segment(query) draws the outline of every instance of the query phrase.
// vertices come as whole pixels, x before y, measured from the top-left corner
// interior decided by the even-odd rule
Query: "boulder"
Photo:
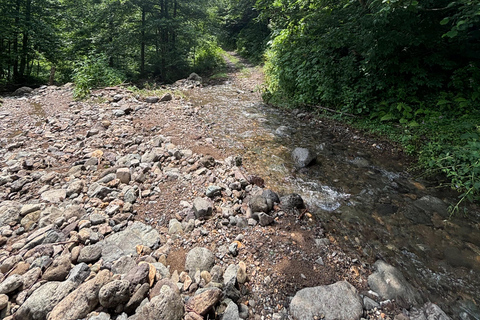
[[[137,314],[137,319],[148,320],[155,320],[159,319],[166,320],[182,320],[184,313],[184,305],[182,299],[179,294],[178,294],[168,286],[163,286],[160,291],[160,294],[152,298],[150,302],[146,303],[139,311]]]
[[[314,319],[314,317],[323,315],[323,319],[327,320],[346,319],[360,319],[363,314],[362,300],[357,291],[351,284],[345,281],[341,281],[330,285],[305,288],[296,293],[290,304],[290,311],[294,318],[299,320],[308,319]]]
[[[198,269],[200,272],[204,270],[210,271],[214,265],[215,261],[215,257],[213,253],[209,249],[201,247],[196,247],[189,251],[186,257],[185,269],[189,271],[191,277],[193,277]]]
[[[217,288],[211,288],[199,294],[193,296],[188,299],[185,305],[185,309],[189,312],[195,312],[195,313],[203,316],[210,310],[219,302],[222,297],[222,291]]]
[[[293,152],[292,153],[292,158],[294,162],[294,164],[296,168],[302,168],[306,167],[310,164],[315,160],[316,156],[312,151],[306,148],[295,148]]]

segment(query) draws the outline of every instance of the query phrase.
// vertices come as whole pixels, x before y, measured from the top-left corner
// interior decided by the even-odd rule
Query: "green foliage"
[[[194,61],[194,71],[200,74],[211,74],[219,70],[223,69],[226,65],[225,61],[223,57],[224,51],[218,45],[214,39],[210,39],[202,42],[200,47],[196,48],[195,52]]]
[[[107,58],[104,54],[99,56],[94,56],[79,63],[73,72],[73,79],[75,84],[74,95],[75,98],[80,99],[85,97],[90,94],[91,89],[100,87],[117,85],[121,83],[125,80],[125,76],[119,71],[108,66]]]

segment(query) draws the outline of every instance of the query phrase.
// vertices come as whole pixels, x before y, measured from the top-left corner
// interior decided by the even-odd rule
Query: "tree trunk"
[[[145,74],[145,37],[146,17],[146,10],[145,6],[142,6],[142,11],[141,38],[141,61],[140,72],[141,76],[144,76]]]
[[[13,61],[13,79],[14,81],[18,81],[20,77],[19,78],[18,65],[18,35],[17,28],[19,28],[20,16],[20,0],[16,0],[16,5],[15,12],[16,10],[15,23],[15,30],[13,34],[13,53],[12,57]]]
[[[26,79],[25,78],[25,72],[27,67],[28,61],[28,56],[29,34],[31,14],[31,0],[27,0],[26,2],[25,15],[25,23],[23,32],[22,47],[22,53],[20,65],[19,75],[22,80]]]
[[[49,82],[48,83],[49,85],[53,85],[55,80],[56,65],[52,65],[50,72]]]

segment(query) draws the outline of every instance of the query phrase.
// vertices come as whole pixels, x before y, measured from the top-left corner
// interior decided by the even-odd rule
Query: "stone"
[[[173,97],[171,93],[167,93],[165,94],[160,98],[160,102],[165,102],[170,101],[174,98]]]
[[[372,290],[379,294],[382,299],[394,299],[402,306],[406,307],[420,304],[422,300],[417,290],[410,285],[399,270],[379,259],[373,266],[377,270],[368,277],[368,284]]]
[[[240,261],[238,265],[237,276],[236,274],[237,281],[238,283],[243,284],[248,281],[248,277],[246,269],[246,264],[242,261]]]
[[[105,222],[107,217],[104,215],[96,213],[93,213],[89,218],[90,221],[93,226],[101,224]]]
[[[199,294],[194,295],[194,296],[189,298],[186,303],[185,306],[186,311],[190,312],[194,312],[200,315],[204,315],[217,304],[220,300],[222,296],[222,291],[217,288],[211,288]]]
[[[316,156],[312,151],[306,148],[295,148],[293,152],[292,153],[292,158],[294,162],[294,164],[296,168],[302,168],[306,167],[310,164],[315,160]]]
[[[140,264],[133,268],[127,273],[123,279],[129,281],[130,285],[130,288],[134,288],[138,285],[140,284],[140,285],[148,281],[149,274],[150,270],[150,267],[148,263],[142,263],[144,264]]]
[[[14,316],[14,320],[45,320],[49,312],[65,297],[74,290],[87,278],[90,273],[90,269],[84,262],[76,266],[71,270],[68,279],[62,282],[55,282],[57,281],[48,282],[36,289],[20,307]]]
[[[138,313],[139,319],[146,320],[155,320],[159,319],[168,320],[182,320],[184,313],[184,305],[182,299],[178,293],[177,293],[168,286],[163,286],[160,290],[160,294],[154,297],[140,309]]]
[[[159,97],[153,96],[149,97],[147,97],[145,98],[145,102],[150,103],[157,103],[159,101]]]
[[[85,246],[85,247],[81,249],[79,256],[77,260],[78,263],[84,262],[86,263],[90,263],[98,261],[102,255],[102,247],[99,243],[94,245]]]
[[[195,273],[198,269],[200,272],[204,270],[210,271],[214,265],[215,261],[215,257],[213,253],[209,249],[201,247],[196,247],[189,251],[186,257],[185,268],[190,272],[190,276],[194,276]]]
[[[102,256],[105,262],[112,262],[123,256],[133,255],[137,255],[136,248],[137,245],[142,245],[146,247],[152,248],[159,243],[160,236],[157,230],[140,222],[136,221],[124,230],[110,235],[98,244],[103,247]]]
[[[202,76],[201,78],[198,74],[194,73],[191,73],[187,79],[188,80],[196,81],[201,82],[202,82]]]
[[[126,274],[132,269],[136,267],[136,264],[134,259],[128,256],[123,256],[117,260],[112,266],[111,271],[115,274]]]
[[[99,298],[98,297],[100,289],[111,280],[110,270],[100,270],[96,277],[84,283],[68,295],[54,307],[47,320],[71,320],[80,319],[86,317],[89,313],[95,309],[99,302]]]
[[[330,285],[306,288],[301,290],[296,293],[290,304],[290,311],[294,318],[299,319],[312,319],[323,315],[323,319],[327,320],[346,319],[360,319],[363,314],[363,310],[362,301],[357,291],[352,285],[345,281],[341,281]]]
[[[141,303],[147,296],[148,293],[150,289],[150,285],[147,283],[145,283],[139,287],[134,293],[125,306],[124,310],[128,313],[132,313]]]
[[[274,218],[271,216],[265,213],[262,212],[258,214],[259,224],[262,226],[267,226],[273,223],[274,222]]]
[[[213,211],[213,205],[211,201],[203,198],[196,198],[193,203],[193,208],[195,215],[196,218],[199,219],[207,217],[207,216],[211,216]]]
[[[240,318],[238,306],[232,301],[230,301],[227,306],[224,313],[223,314],[222,320],[239,320]]]
[[[205,192],[206,196],[210,198],[221,195],[222,187],[213,185],[212,185],[208,187],[207,188]]]
[[[0,294],[0,310],[2,310],[6,308],[8,304],[9,298],[6,294]]]
[[[129,184],[131,180],[131,174],[129,168],[118,168],[116,172],[116,178],[120,180],[122,184]]]
[[[19,288],[23,285],[23,279],[22,275],[14,274],[9,276],[0,284],[0,294],[7,294],[14,291]]]
[[[280,203],[280,200],[278,194],[273,191],[269,189],[264,189],[262,193],[262,197],[268,200],[271,200],[273,204],[274,203]]]
[[[261,212],[268,213],[269,211],[269,207],[266,198],[265,198],[262,196],[255,196],[251,198],[249,202],[249,207],[251,208],[252,212]]]
[[[417,200],[413,203],[416,207],[428,213],[429,213],[433,214],[434,212],[438,213],[441,217],[447,218],[448,216],[448,208],[446,204],[440,199],[430,195],[427,195]]]
[[[48,202],[55,203],[59,203],[65,200],[67,192],[65,189],[56,189],[52,190],[46,191],[41,194],[41,199]]]
[[[0,227],[7,226],[13,226],[17,224],[20,220],[21,219],[20,212],[20,207],[18,204],[10,202],[4,202],[0,207]]]
[[[451,320],[451,318],[439,307],[437,305],[430,302],[428,302],[420,308],[413,308],[410,312],[409,316],[410,320]]]
[[[65,280],[68,275],[71,268],[71,263],[69,255],[62,255],[54,260],[51,266],[47,268],[42,277],[43,280],[50,281],[61,281]]]
[[[305,205],[300,195],[293,193],[288,195],[281,197],[280,202],[282,210],[289,211],[293,209],[301,209],[305,208]]]
[[[115,280],[106,284],[100,289],[99,294],[99,303],[105,308],[114,308],[121,304],[128,302],[130,298],[130,282],[126,280]]]
[[[13,94],[15,96],[20,96],[32,93],[33,91],[33,89],[29,87],[23,86],[25,87],[21,87],[15,90]]]
[[[233,282],[233,284],[236,284],[237,274],[239,267],[239,266],[234,264],[230,264],[225,271],[224,275],[223,273],[224,283],[225,285],[231,282]]]
[[[183,233],[183,228],[181,223],[176,219],[171,219],[169,222],[169,228],[168,233],[170,234],[174,234]]]

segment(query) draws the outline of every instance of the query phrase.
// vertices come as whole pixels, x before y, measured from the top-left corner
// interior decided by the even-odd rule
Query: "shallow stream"
[[[374,150],[386,147],[381,143],[373,144],[343,128],[310,118],[306,115],[282,111],[264,105],[258,93],[246,90],[239,83],[228,82],[196,90],[188,94],[190,99],[199,110],[201,119],[210,127],[214,144],[241,154],[249,171],[265,179],[266,185],[281,194],[294,192],[300,194],[308,204],[309,209],[325,227],[327,231],[340,242],[345,250],[365,263],[372,263],[380,258],[400,268],[408,280],[421,291],[425,299],[438,304],[451,316],[458,319],[480,319],[480,214],[477,207],[473,207],[468,217],[459,215],[449,219],[446,206],[456,201],[451,194],[439,191],[435,187],[415,180],[407,174],[401,158],[382,157]],[[309,148],[318,154],[315,165],[299,170],[294,169],[291,153],[295,147]],[[437,200],[442,199],[446,204]]]

